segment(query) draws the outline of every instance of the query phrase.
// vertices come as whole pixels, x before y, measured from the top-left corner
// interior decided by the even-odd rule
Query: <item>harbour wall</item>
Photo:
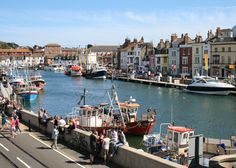
[[[186,167],[178,164],[147,153],[128,146],[121,146],[118,150],[117,155],[116,155],[110,160],[113,162],[123,167],[130,168],[136,167],[137,168],[144,168],[142,167],[150,168],[154,168],[158,167],[165,168],[182,168]],[[71,131],[71,133],[66,133],[62,135],[63,140],[65,144],[71,145],[76,149],[89,152],[90,148],[89,146],[90,138],[89,138],[91,133],[89,132],[78,129],[76,129]],[[53,127],[53,123],[52,121],[48,122],[47,126],[42,126],[39,124],[38,115],[32,112],[25,110],[21,110],[21,116],[22,122],[23,122],[29,127],[29,131],[32,128],[40,129],[50,135],[52,133]],[[11,109],[9,109],[9,112],[11,112]]]

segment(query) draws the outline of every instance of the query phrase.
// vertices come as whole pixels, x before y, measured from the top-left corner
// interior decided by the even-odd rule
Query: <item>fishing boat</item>
[[[196,93],[204,94],[221,95],[227,95],[231,93],[235,88],[236,87],[228,83],[221,82],[218,80],[214,78],[207,76],[194,76],[191,84],[188,85],[186,89],[187,92]]]
[[[146,148],[147,152],[152,154],[177,163],[188,166],[191,164],[195,164],[199,165],[199,163],[203,164],[203,135],[195,135],[195,129],[181,126],[176,126],[169,123],[161,123],[159,133],[148,134],[143,136],[143,144]],[[165,127],[164,132],[162,127]]]
[[[138,110],[139,104],[136,103],[136,100],[131,97],[128,101],[120,103],[116,92],[113,85],[111,92],[107,94],[111,103],[102,103],[97,106],[92,106],[86,105],[84,100],[84,105],[80,107],[74,108],[73,117],[75,119],[75,115],[79,124],[78,127],[82,129],[90,130],[94,130],[100,131],[104,129],[118,128],[122,128],[126,134],[137,135],[142,135],[150,133],[153,127],[156,120],[156,110],[151,108],[146,111],[148,112],[143,113],[141,119],[138,119]],[[84,99],[85,101],[85,89],[84,94],[81,98],[79,103]]]
[[[25,83],[21,83],[15,86],[14,88],[14,92],[24,99],[25,100],[34,100],[36,99],[38,95],[38,91],[36,86],[33,84],[29,82],[23,82]]]
[[[82,67],[77,65],[73,65],[72,67],[71,65],[70,71],[70,75],[73,77],[82,76]]]
[[[125,131],[127,134],[138,135],[142,135],[149,134],[151,131],[156,121],[156,110],[151,108],[150,108],[145,112],[143,112],[141,116],[142,116],[140,120],[138,117],[138,109],[140,105],[136,102],[136,99],[133,99],[131,96],[130,99],[128,101],[119,103],[120,109],[122,113],[126,127]]]
[[[74,66],[70,64],[66,66],[65,69],[64,75],[65,73],[65,75],[69,75],[70,77],[71,73],[71,67]]]
[[[38,91],[36,90],[35,90],[28,89],[24,90],[18,93],[18,95],[20,95],[24,100],[28,100],[31,101],[36,99],[38,95]]]
[[[30,82],[36,86],[37,88],[37,90],[42,90],[46,84],[45,80],[41,78],[43,77],[39,74],[38,75],[34,74],[36,75],[31,75],[29,78],[29,82]]]

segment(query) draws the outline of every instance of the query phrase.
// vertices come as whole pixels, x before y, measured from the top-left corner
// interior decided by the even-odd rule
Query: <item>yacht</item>
[[[227,95],[231,93],[235,88],[236,87],[230,84],[226,83],[220,81],[215,78],[214,78],[207,76],[194,76],[192,82],[192,83],[187,86],[186,91],[194,93],[206,94],[221,95]]]
[[[105,67],[98,66],[93,69],[92,70],[91,74],[92,78],[97,78],[106,79],[106,77],[107,71]]]

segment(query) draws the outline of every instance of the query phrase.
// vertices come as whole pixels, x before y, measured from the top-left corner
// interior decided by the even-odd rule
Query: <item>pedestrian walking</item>
[[[15,125],[16,131],[17,131],[21,133],[22,132],[20,128],[20,124],[19,117],[17,115],[15,121]]]
[[[16,132],[16,127],[14,126],[16,126],[14,117],[11,117],[11,130],[12,138],[15,138]]]
[[[57,126],[54,126],[54,128],[52,134],[53,143],[51,145],[52,150],[54,146],[56,150],[57,148],[57,141],[59,133],[58,128],[57,130]]]

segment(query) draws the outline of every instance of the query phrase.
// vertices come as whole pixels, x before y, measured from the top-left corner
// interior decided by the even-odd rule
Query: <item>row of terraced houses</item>
[[[210,29],[207,33],[207,38],[203,40],[202,36],[198,35],[194,38],[189,37],[188,32],[179,36],[176,34],[172,34],[169,40],[160,39],[159,43],[155,47],[152,42],[145,42],[143,37],[139,40],[135,39],[131,40],[126,38],[123,44],[119,46],[103,45],[101,46],[97,45],[90,48],[64,48],[57,44],[48,44],[41,48],[36,46],[32,49],[27,48],[9,49],[0,49],[0,61],[1,65],[17,64],[18,65],[26,64],[29,66],[34,66],[40,64],[44,64],[46,65],[56,63],[65,64],[79,64],[84,66],[87,65],[99,64],[115,68],[120,69],[124,72],[129,72],[134,70],[140,73],[150,71],[154,74],[159,73],[166,75],[178,76],[182,75],[190,77],[198,73],[202,75],[206,75],[222,77],[226,77],[230,74],[235,74],[236,58],[236,26],[232,27],[234,28],[222,29],[218,27],[214,33]]]

